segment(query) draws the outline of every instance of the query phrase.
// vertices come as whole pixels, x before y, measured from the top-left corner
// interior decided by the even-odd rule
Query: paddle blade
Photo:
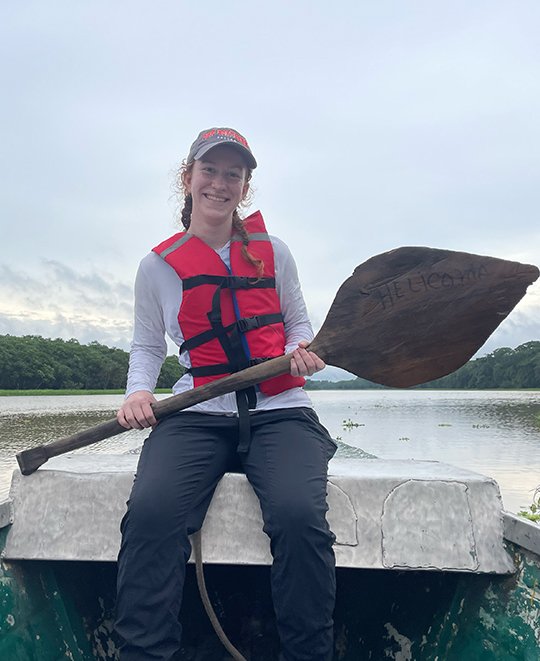
[[[526,293],[527,287],[539,277],[539,271],[535,266],[466,253],[420,247],[404,247],[373,257],[355,269],[353,274],[340,288],[324,323],[311,346],[328,363],[380,384],[395,387],[409,387],[439,378],[456,370],[470,359]]]

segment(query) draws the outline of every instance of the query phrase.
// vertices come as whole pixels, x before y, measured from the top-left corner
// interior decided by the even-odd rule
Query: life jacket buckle
[[[260,327],[260,320],[259,316],[252,316],[254,317],[238,319],[237,324],[238,332],[245,333]]]

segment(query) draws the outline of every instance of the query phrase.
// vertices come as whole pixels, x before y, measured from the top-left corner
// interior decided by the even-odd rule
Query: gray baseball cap
[[[215,127],[201,132],[191,146],[189,154],[187,158],[187,164],[199,159],[212,148],[221,145],[226,144],[231,146],[238,147],[247,164],[250,169],[256,169],[257,163],[250,149],[246,139],[234,129],[222,127]]]

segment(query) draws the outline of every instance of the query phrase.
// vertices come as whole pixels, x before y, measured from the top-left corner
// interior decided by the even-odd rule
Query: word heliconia
[[[413,276],[395,280],[384,285],[371,288],[363,294],[373,297],[382,304],[383,310],[388,306],[393,306],[397,300],[409,296],[442,289],[452,289],[471,285],[489,276],[487,268],[483,265],[476,266],[472,265],[464,271],[454,269],[450,272],[419,272]]]

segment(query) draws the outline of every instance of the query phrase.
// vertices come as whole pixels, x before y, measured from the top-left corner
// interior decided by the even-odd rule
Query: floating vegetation
[[[490,428],[490,425],[480,424],[476,424],[478,425],[473,424],[472,427],[472,428],[477,429],[481,429]]]
[[[453,424],[445,423],[439,423],[438,427],[451,427],[452,425]]]
[[[408,437],[402,437],[397,440],[401,441],[408,441],[411,439]]]
[[[343,420],[343,428],[346,429],[350,430],[353,428],[361,426],[366,426],[364,425],[365,424],[353,422],[350,418],[347,420]]]
[[[535,522],[540,522],[540,485],[535,491],[533,496],[533,500],[532,504],[525,509],[519,511],[517,515],[523,517]]]

